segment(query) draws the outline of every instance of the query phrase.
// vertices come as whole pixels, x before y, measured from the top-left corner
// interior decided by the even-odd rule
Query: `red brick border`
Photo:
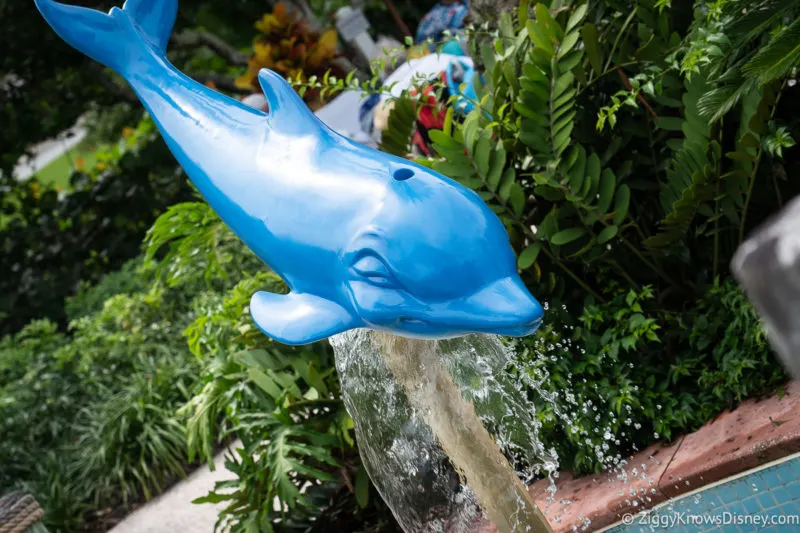
[[[590,524],[586,531],[595,531],[619,521],[623,514],[652,507],[663,501],[800,451],[800,381],[787,384],[783,397],[776,395],[766,399],[746,401],[733,411],[727,411],[695,432],[677,439],[673,442],[656,444],[629,458],[627,464],[620,474],[604,473],[576,478],[571,473],[563,472],[557,481],[557,491],[551,499],[546,491],[550,483],[546,480],[536,481],[529,489],[537,504],[545,512],[555,532],[569,532],[576,526],[580,532],[588,519]],[[498,533],[494,524],[483,521],[473,529],[473,533]]]

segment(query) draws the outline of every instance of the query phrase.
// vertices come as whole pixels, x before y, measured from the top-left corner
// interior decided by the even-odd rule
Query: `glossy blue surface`
[[[516,272],[515,257],[502,223],[474,192],[429,169],[353,142],[333,132],[317,119],[287,82],[272,71],[262,69],[259,78],[271,112],[263,113],[191,80],[167,62],[165,49],[177,11],[177,0],[129,0],[122,9],[112,8],[108,14],[45,0],[36,0],[36,5],[55,31],[69,44],[124,76],[150,113],[171,150],[199,191],[234,232],[267,264],[285,280],[292,292],[287,295],[259,292],[252,297],[251,313],[258,326],[269,336],[288,344],[306,344],[351,328],[369,327],[407,336],[443,338],[479,331],[521,336],[533,332],[541,321],[542,309],[525,287]]]

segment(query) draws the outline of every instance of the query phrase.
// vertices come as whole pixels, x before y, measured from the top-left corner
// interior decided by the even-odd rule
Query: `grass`
[[[86,141],[82,141],[68,150],[41,169],[35,172],[36,177],[44,184],[51,184],[59,186],[63,189],[69,189],[69,178],[72,172],[76,169],[90,169],[97,163],[99,150],[98,147],[91,145]]]

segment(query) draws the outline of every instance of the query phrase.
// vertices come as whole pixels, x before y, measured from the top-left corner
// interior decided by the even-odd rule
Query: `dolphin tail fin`
[[[127,0],[122,9],[114,7],[107,14],[93,9],[62,4],[51,0],[35,0],[35,4],[45,19],[60,37],[73,47],[86,55],[123,75],[128,64],[135,61],[136,56],[150,48],[161,54],[165,53],[166,47],[177,13],[177,0]]]
[[[343,308],[335,303],[320,297],[304,293],[279,294],[260,291],[253,295],[250,304],[251,315],[256,324],[266,335],[284,344],[295,345],[308,344],[358,326],[360,321],[355,319]]]

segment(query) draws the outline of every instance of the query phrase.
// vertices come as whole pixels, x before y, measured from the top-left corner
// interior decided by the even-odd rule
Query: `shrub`
[[[659,439],[670,439],[697,428],[743,399],[772,392],[787,380],[781,368],[775,363],[754,310],[734,282],[714,284],[692,310],[682,316],[674,315],[662,327],[645,311],[654,297],[648,286],[639,291],[621,292],[608,303],[588,305],[576,320],[563,308],[547,309],[548,322],[537,336],[515,342],[519,366],[537,383],[531,393],[544,426],[539,435],[547,444],[555,447],[563,467],[586,473],[616,466],[630,451],[642,448]],[[662,330],[683,331],[687,341],[671,349],[662,343]]]
[[[665,9],[660,2],[581,3],[556,9],[521,1],[518,10],[500,13],[496,22],[473,30],[470,41],[481,75],[476,81],[475,109],[462,118],[450,110],[441,131],[429,131],[437,156],[418,160],[479,193],[505,224],[518,255],[518,267],[535,296],[551,304],[542,335],[519,344],[548,433],[544,439],[558,445],[564,465],[587,471],[596,470],[633,448],[695,428],[743,398],[771,391],[787,378],[764,344],[761,326],[741,293],[734,286],[726,266],[748,231],[800,190],[797,183],[784,180],[786,169],[797,167],[795,103],[783,95],[795,91],[793,77],[800,55],[787,45],[797,27],[797,5],[766,0],[756,6],[738,0]],[[414,106],[397,105],[384,136],[394,149],[409,147]]]
[[[46,511],[45,521],[54,530],[75,530],[106,518],[109,510],[154,495],[183,473],[186,466],[186,434],[176,415],[199,379],[199,366],[186,347],[181,334],[191,320],[191,303],[195,293],[205,290],[204,280],[186,277],[182,287],[170,288],[157,283],[157,272],[153,264],[141,264],[133,271],[112,276],[98,287],[78,296],[78,317],[70,323],[70,336],[61,333],[50,321],[34,321],[17,334],[0,339],[0,373],[3,385],[0,389],[0,462],[6,465],[0,474],[0,490],[23,487],[34,492]],[[101,294],[110,295],[110,283],[133,272],[148,286],[128,294],[111,295],[100,307],[93,304]]]
[[[189,197],[189,190],[181,172],[176,172],[174,160],[161,139],[157,138],[153,123],[146,118],[138,128],[101,158],[97,167],[71,175],[72,192],[60,192],[33,179],[6,189],[0,197],[0,294],[0,335],[17,331],[32,319],[47,318],[63,327],[68,323],[63,301],[76,292],[81,281],[93,284],[106,273],[117,269],[123,263],[139,254],[141,241],[147,229],[166,206]]]
[[[370,485],[362,470],[352,434],[352,421],[341,403],[331,349],[326,342],[295,348],[274,343],[253,325],[248,310],[251,295],[258,290],[286,291],[280,279],[261,265],[204,202],[175,205],[157,220],[148,236],[149,256],[166,251],[161,272],[168,283],[181,284],[185,276],[212,279],[224,273],[229,282],[239,281],[230,291],[207,293],[193,302],[195,318],[185,331],[190,350],[203,366],[202,379],[190,401],[180,410],[186,424],[190,458],[200,457],[211,465],[216,445],[239,437],[243,447],[229,451],[225,467],[236,476],[236,480],[218,483],[216,489],[195,503],[226,503],[217,527],[234,531],[336,531],[353,530],[361,522],[388,524],[376,530],[389,531],[393,523],[379,498],[369,495]],[[277,498],[280,510],[271,504]]]

